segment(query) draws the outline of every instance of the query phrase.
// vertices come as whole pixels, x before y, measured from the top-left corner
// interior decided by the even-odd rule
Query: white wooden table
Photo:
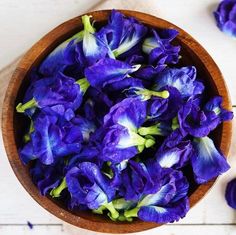
[[[11,73],[15,65],[14,61],[37,40],[55,26],[64,21],[77,15],[82,14],[91,9],[120,8],[137,10],[153,14],[172,22],[184,29],[188,32],[204,46],[214,59],[219,66],[224,76],[231,94],[233,104],[236,112],[236,41],[231,38],[224,35],[216,28],[212,13],[218,2],[217,0],[110,0],[105,1],[90,0],[0,0],[0,45],[1,50],[0,55],[0,108],[5,87],[3,82]],[[58,219],[40,207],[28,194],[20,184],[10,168],[1,139],[0,141],[0,235],[29,235],[27,234],[42,235],[91,235],[96,233],[77,228]],[[146,235],[150,234],[167,235],[181,235],[191,233],[191,235],[204,234],[211,235],[215,234],[228,235],[236,234],[236,212],[227,206],[224,197],[224,192],[226,184],[231,178],[236,177],[236,135],[234,135],[229,161],[232,167],[230,171],[220,178],[207,196],[190,211],[185,219],[178,223],[167,225],[138,234]],[[35,226],[31,230],[27,225],[28,220]]]

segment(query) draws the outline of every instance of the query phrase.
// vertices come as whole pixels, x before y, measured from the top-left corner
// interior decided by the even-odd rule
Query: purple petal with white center
[[[174,87],[180,91],[182,98],[186,98],[200,94],[203,92],[204,88],[203,84],[198,81],[196,81],[196,68],[192,66],[193,67],[184,67],[176,69],[177,68],[168,68],[161,72],[156,78],[155,90],[159,90],[166,86],[170,86]]]
[[[95,87],[96,88],[102,88],[107,85],[116,82],[120,81],[126,78],[128,76],[127,75],[131,74],[136,71],[139,67],[137,66],[132,66],[127,63],[113,59],[107,58],[99,60],[96,64],[95,64],[85,69],[85,76],[89,82],[91,86]]]
[[[111,107],[110,111],[104,118],[104,126],[108,127],[114,125],[114,124],[118,124],[127,128],[134,131],[141,126],[144,122],[146,118],[146,102],[141,100],[138,98],[127,98]]]
[[[185,216],[189,209],[189,202],[187,197],[173,204],[171,204],[167,207],[159,206],[147,206],[141,207],[138,213],[138,216],[141,220],[149,222],[155,222],[160,224],[165,223],[170,223],[177,221],[181,218],[185,217]]]
[[[222,153],[216,149],[216,148],[213,141],[208,137],[204,137],[202,138],[195,138],[193,142],[194,152],[191,158],[191,162],[196,182],[200,184],[204,183],[210,180],[227,171],[230,167],[226,160],[226,159]]]

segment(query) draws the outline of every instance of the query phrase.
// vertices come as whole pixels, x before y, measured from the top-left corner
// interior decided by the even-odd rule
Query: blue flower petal
[[[204,88],[203,84],[198,81],[195,81],[196,77],[196,68],[194,67],[183,67],[178,69],[174,68],[170,68],[166,69],[157,76],[156,79],[155,89],[158,90],[166,86],[170,86],[174,87],[180,91],[182,98],[186,98],[200,94],[203,92]]]
[[[181,141],[181,142],[171,148],[169,148],[166,146],[165,145],[160,147],[155,156],[157,161],[160,165],[161,167],[166,168],[173,168],[177,169],[182,167],[187,164],[191,156],[192,152],[192,146],[190,141]]]
[[[118,82],[126,78],[128,74],[135,72],[138,68],[137,66],[132,66],[124,62],[108,58],[99,61],[95,64],[85,69],[85,76],[91,85],[92,86],[96,88],[101,88],[108,84],[112,84],[114,82]]]
[[[213,12],[218,28],[223,32],[229,35],[229,36],[236,37],[236,22],[235,18],[236,8],[236,2],[233,0],[224,0],[222,1],[221,1],[217,8],[215,12]]]
[[[138,98],[126,98],[112,107],[109,112],[104,118],[104,126],[111,126],[115,124],[118,124],[127,128],[134,131],[135,130],[141,126],[144,122],[146,118],[146,102],[141,100]]]
[[[52,51],[43,61],[39,68],[39,72],[45,76],[50,76],[58,72],[59,71],[63,71],[64,67],[67,65],[72,63],[71,52],[72,54],[75,49],[75,45],[83,39],[83,32],[81,31],[72,37],[61,44]]]
[[[217,150],[212,140],[208,137],[203,137],[205,138],[195,138],[193,142],[194,149],[195,151],[193,155],[192,154],[191,162],[196,182],[200,184],[208,181],[227,171],[230,167],[225,158],[224,155]]]
[[[141,24],[133,18],[129,18],[124,16],[124,15],[117,11],[113,10],[110,17],[108,24],[99,32],[99,36],[104,40],[112,51],[115,57],[121,56],[125,53],[129,52],[131,50],[141,42],[142,38],[146,35],[147,29],[144,25]]]
[[[234,179],[230,181],[227,185],[225,193],[225,198],[227,202],[228,205],[233,208],[236,209],[236,179]]]
[[[189,202],[187,197],[173,204],[168,206],[169,207],[155,206],[141,207],[138,213],[138,216],[141,220],[151,222],[155,222],[160,224],[165,223],[173,222],[177,221],[181,218],[185,217],[185,216],[189,209]]]
[[[222,107],[222,102],[223,100],[221,96],[216,96],[210,100],[205,104],[204,109],[205,110],[210,112],[214,112],[220,118],[221,122],[231,120],[233,119],[233,112],[227,110]]]
[[[96,209],[100,206],[109,202],[112,200],[115,194],[115,190],[109,186],[109,181],[106,176],[102,174],[99,168],[96,164],[88,162],[83,162],[72,168],[67,172],[66,176],[66,180],[68,189],[72,196],[76,200],[77,204],[85,204],[91,209]]]

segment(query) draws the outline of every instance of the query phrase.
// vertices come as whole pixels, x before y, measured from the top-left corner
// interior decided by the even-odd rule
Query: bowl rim
[[[48,33],[36,43],[31,48],[22,58],[13,74],[6,92],[3,104],[2,115],[2,132],[3,140],[8,159],[13,170],[20,183],[36,202],[49,212],[62,220],[81,228],[99,232],[114,233],[127,233],[143,231],[149,229],[159,226],[159,224],[140,221],[136,221],[132,223],[119,223],[103,221],[105,222],[92,221],[73,214],[57,205],[46,197],[40,196],[36,187],[30,187],[29,183],[27,180],[28,175],[19,169],[25,167],[20,160],[17,150],[14,136],[13,121],[15,106],[15,102],[20,86],[28,71],[32,68],[33,64],[38,60],[40,54],[43,58],[48,50],[53,41],[55,45],[62,41],[58,39],[72,34],[72,31],[76,32],[77,30],[75,25],[81,25],[81,15],[80,15],[61,24]],[[155,22],[155,28],[158,24],[162,24],[161,28],[176,28],[179,32],[178,38],[196,55],[201,55],[199,58],[213,79],[220,94],[223,94],[223,105],[227,110],[232,110],[232,107],[228,90],[222,75],[218,67],[212,58],[204,48],[191,36],[183,30],[175,25],[163,19],[145,13],[134,11],[117,9],[127,16],[133,16],[145,24],[151,24]],[[220,148],[223,153],[227,156],[228,155],[232,136],[232,121],[223,123],[222,128],[222,132]],[[213,185],[215,181],[215,179],[205,184],[199,186],[196,190],[190,197],[190,205],[191,207],[203,198],[203,197]],[[94,19],[99,19],[106,20],[111,11],[112,10],[101,10],[85,13],[93,16]],[[56,47],[54,46],[51,49]]]

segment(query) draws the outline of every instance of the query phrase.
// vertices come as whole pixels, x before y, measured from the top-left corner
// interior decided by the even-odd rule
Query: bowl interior
[[[68,211],[66,207],[58,200],[47,197],[40,196],[36,187],[32,182],[29,173],[29,167],[24,166],[20,161],[17,153],[17,149],[22,146],[22,137],[29,121],[21,114],[16,113],[15,108],[18,103],[22,101],[25,92],[29,84],[29,74],[55,47],[78,31],[82,29],[80,16],[61,25],[55,29],[38,42],[26,55],[22,60],[11,81],[13,84],[9,86],[4,105],[4,109],[8,109],[3,118],[3,135],[8,131],[4,138],[4,141],[9,160],[15,173],[20,181],[26,189],[36,201],[53,214],[72,224],[92,230],[112,233],[129,232],[135,232],[158,226],[152,223],[147,223],[137,220],[132,223],[116,223],[102,216],[96,215],[89,212],[79,211],[74,212]],[[190,66],[194,65],[197,69],[199,79],[203,80],[206,87],[207,97],[208,98],[214,95],[224,95],[224,105],[231,110],[229,97],[222,77],[217,67],[211,58],[203,48],[190,36],[182,30],[170,23],[152,16],[141,13],[129,11],[123,11],[126,15],[135,17],[149,27],[156,28],[176,28],[180,33],[174,41],[175,44],[181,45],[181,53],[182,58],[177,66]],[[192,172],[189,166],[185,171],[191,185],[189,193],[191,206],[201,199],[214,182],[213,180],[204,185],[199,186],[194,182]],[[211,135],[217,147],[221,149],[227,155],[230,144],[222,143],[223,138],[232,127],[228,124],[223,124],[216,129]],[[99,28],[106,23],[110,11],[100,11],[98,12],[89,13],[96,20],[95,27]],[[13,119],[13,125],[11,124],[9,133],[9,124],[6,125],[7,120]],[[9,141],[13,141],[14,145],[10,148]],[[231,134],[228,132],[228,138],[231,138]],[[220,83],[215,81],[220,79]],[[8,136],[12,134],[12,139]]]

